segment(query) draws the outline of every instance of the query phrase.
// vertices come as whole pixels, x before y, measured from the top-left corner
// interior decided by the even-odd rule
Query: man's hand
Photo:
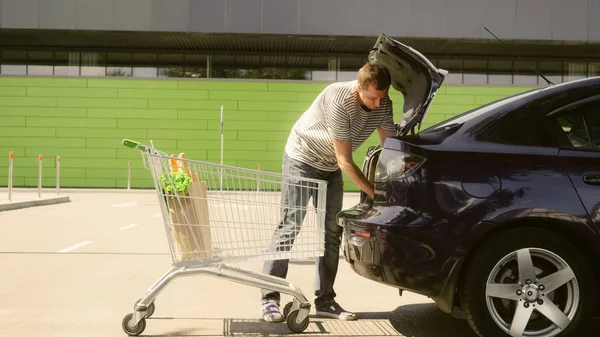
[[[351,140],[338,140],[334,138],[332,139],[337,159],[338,165],[343,172],[363,191],[372,199],[374,199],[374,188],[354,162],[352,157]]]

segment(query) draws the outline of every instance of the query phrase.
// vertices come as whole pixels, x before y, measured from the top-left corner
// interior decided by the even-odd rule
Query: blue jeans
[[[302,162],[295,160],[284,154],[283,159],[283,174],[325,180],[327,184],[325,228],[325,247],[324,256],[319,257],[316,263],[315,296],[315,304],[317,308],[325,306],[333,302],[336,295],[333,286],[338,268],[342,228],[336,224],[336,215],[342,210],[343,194],[343,180],[341,170],[330,172],[320,170]],[[312,189],[292,186],[296,184],[285,184],[282,191],[281,202],[282,208],[281,219],[272,241],[271,250],[276,251],[280,250],[287,245],[289,247],[294,241],[306,214],[306,208]],[[266,261],[262,272],[275,276],[283,278],[287,276],[289,259]],[[271,300],[280,301],[280,293],[262,288],[262,301]],[[316,205],[316,199],[313,195],[313,204]]]

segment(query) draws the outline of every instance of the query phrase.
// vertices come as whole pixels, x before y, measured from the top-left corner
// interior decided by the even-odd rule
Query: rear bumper
[[[443,291],[447,285],[448,273],[448,263],[452,263],[449,258],[442,253],[445,249],[433,245],[440,233],[432,232],[432,227],[427,224],[431,219],[413,217],[401,214],[409,210],[397,207],[382,207],[362,208],[358,205],[353,208],[339,212],[337,219],[337,224],[344,228],[342,242],[344,258],[357,274],[380,283],[427,296],[436,299]],[[389,221],[393,214],[394,222]],[[399,220],[404,217],[406,221]]]

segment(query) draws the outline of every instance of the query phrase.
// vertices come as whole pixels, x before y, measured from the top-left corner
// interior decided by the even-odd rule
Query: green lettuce
[[[159,176],[159,181],[162,182],[163,188],[166,193],[171,194],[181,194],[188,193],[190,184],[191,185],[192,181],[191,177],[187,175],[183,172],[170,172],[169,179],[163,175]],[[175,192],[173,191],[173,187],[175,188]]]

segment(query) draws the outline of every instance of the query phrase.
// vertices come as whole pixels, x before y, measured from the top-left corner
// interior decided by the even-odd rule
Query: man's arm
[[[363,191],[372,199],[374,199],[374,188],[354,162],[352,157],[351,140],[339,140],[334,137],[332,139],[337,159],[338,165],[343,172]]]
[[[385,114],[384,118],[380,125],[377,128],[377,129],[382,146],[384,143],[386,138],[393,137],[397,136],[398,131],[394,122],[393,117],[393,104],[389,97],[387,103],[386,101],[387,110]]]
[[[382,145],[384,144],[386,138],[391,137],[393,137],[397,135],[397,131],[394,130],[394,131],[382,128],[383,127],[378,127],[377,129],[380,140]]]

